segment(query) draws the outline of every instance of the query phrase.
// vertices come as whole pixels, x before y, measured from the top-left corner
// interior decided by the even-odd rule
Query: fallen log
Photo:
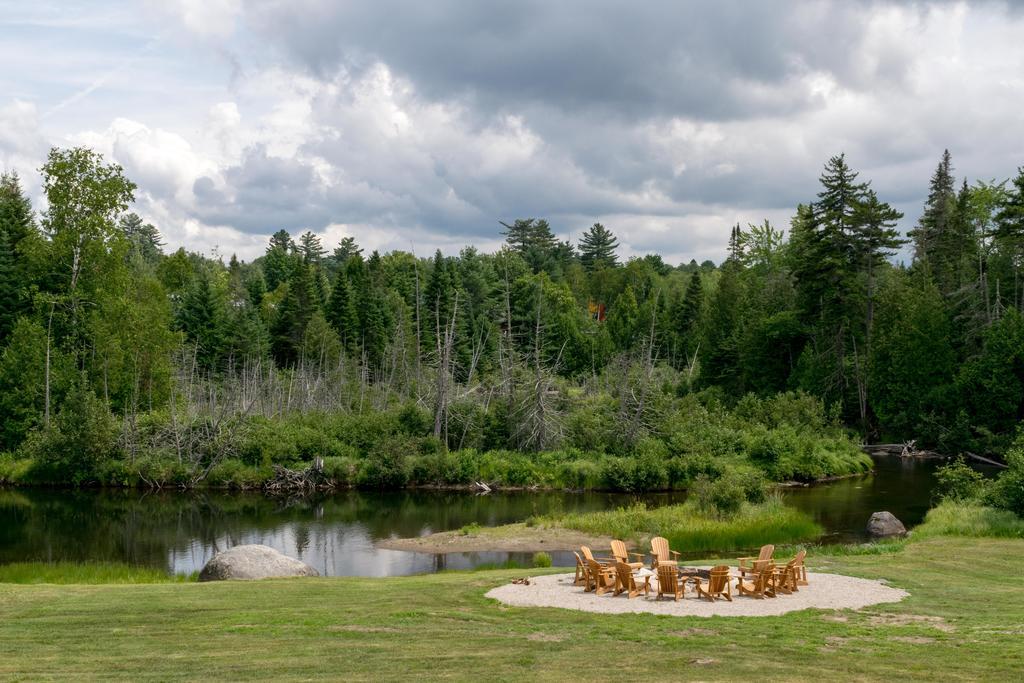
[[[964,455],[984,463],[1002,468],[1008,468],[1007,464],[990,459],[973,453],[968,451],[964,451]]]

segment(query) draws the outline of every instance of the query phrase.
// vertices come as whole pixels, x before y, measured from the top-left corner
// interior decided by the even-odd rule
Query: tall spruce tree
[[[615,251],[620,245],[612,232],[599,223],[594,223],[582,237],[579,244],[580,261],[586,270],[591,271],[601,267],[613,267],[619,264]]]
[[[1024,297],[1021,292],[1023,282],[1020,274],[1021,264],[1024,259],[1024,167],[1019,167],[1017,176],[1012,181],[995,216],[995,241],[1003,261],[1010,272],[1008,279],[1012,287],[1012,294],[1009,298],[1009,305],[1019,310],[1024,309]],[[997,300],[997,306],[1001,304]]]
[[[294,274],[287,284],[288,290],[279,308],[271,330],[271,345],[274,356],[281,366],[294,366],[300,358],[306,327],[314,313],[320,308],[315,285],[313,268],[305,263],[299,263],[295,269]]]
[[[263,258],[262,266],[268,291],[273,291],[282,283],[288,281],[295,269],[295,260],[293,256],[295,245],[288,232],[280,229],[271,236],[267,250]]]
[[[0,224],[0,348],[2,348],[7,338],[11,333],[23,305],[22,289],[16,275],[16,259],[14,247],[5,228]]]
[[[26,312],[30,306],[29,287],[31,279],[27,257],[24,250],[29,238],[36,230],[29,201],[22,191],[19,178],[16,173],[0,175],[0,348],[13,329],[18,316]]]
[[[344,349],[348,352],[352,352],[358,347],[360,323],[358,310],[355,299],[345,271],[340,269],[335,278],[327,308],[327,320],[338,335]]]
[[[571,245],[559,242],[551,230],[547,221],[543,219],[534,219],[516,219],[512,225],[501,223],[506,229],[504,233],[507,243],[524,258],[534,272],[540,272],[547,265],[560,263],[567,257],[571,258],[573,251]]]
[[[947,295],[957,287],[956,270],[960,258],[959,249],[957,209],[957,196],[950,153],[945,149],[942,157],[932,177],[923,213],[916,228],[909,232],[914,244],[914,262],[932,275],[943,294]]]
[[[699,270],[693,270],[685,294],[678,302],[673,314],[673,331],[678,341],[678,351],[682,352],[683,357],[678,359],[680,363],[689,363],[697,350],[699,331],[699,323],[704,301],[704,294],[701,274]]]
[[[201,269],[192,285],[183,298],[177,317],[177,325],[185,334],[187,339],[194,347],[197,361],[205,368],[214,369],[218,367],[224,348],[227,309],[223,294],[216,286],[206,269]]]

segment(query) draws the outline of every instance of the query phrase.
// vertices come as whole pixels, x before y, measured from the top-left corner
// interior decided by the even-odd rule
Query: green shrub
[[[601,480],[608,489],[625,492],[639,492],[665,489],[668,484],[668,472],[663,459],[651,456],[628,458],[608,458],[603,461],[601,468]]]
[[[356,483],[356,477],[358,469],[358,461],[354,458],[348,457],[328,456],[323,459],[323,472],[325,477],[340,486],[350,486]]]
[[[541,551],[534,554],[532,559],[533,567],[538,568],[546,568],[552,566],[552,558],[548,553]]]
[[[13,454],[5,453],[0,455],[0,484],[15,484],[26,480],[26,478],[32,467],[32,460],[25,458],[15,458]]]
[[[742,483],[733,477],[723,476],[715,481],[701,475],[694,483],[691,494],[699,509],[707,514],[729,515],[738,512],[745,500],[745,493]]]
[[[1011,511],[1016,514],[1024,516],[1024,463],[1013,465],[1013,456],[1008,454],[1007,460],[1010,465],[1009,469],[1003,471],[995,481],[988,487],[985,499],[988,503],[1002,509]]]
[[[60,483],[69,482],[75,485],[97,481],[101,465],[121,455],[117,447],[118,425],[107,404],[96,396],[92,390],[82,385],[72,390],[50,428],[33,432],[22,446],[20,453],[34,462],[30,478],[45,483]]]
[[[357,485],[364,488],[387,489],[394,489],[403,487],[408,483],[411,471],[410,464],[407,454],[411,449],[411,445],[407,439],[397,438],[391,438],[375,446],[360,464],[357,476]]]
[[[416,405],[415,403],[408,403],[399,410],[397,414],[397,422],[401,430],[406,434],[412,436],[426,436],[432,432],[433,428],[433,419],[429,411]]]
[[[940,500],[961,501],[966,501],[978,499],[985,493],[987,482],[984,476],[966,464],[961,456],[954,461],[937,469],[936,474],[937,483],[935,493]]]
[[[671,458],[667,461],[667,473],[670,484],[674,487],[686,488],[692,484],[698,477],[703,476],[712,479],[720,477],[725,468],[725,464],[719,459],[713,457],[706,453],[689,453]]]
[[[215,465],[207,474],[206,481],[211,486],[242,490],[248,490],[260,488],[271,476],[270,468],[255,467],[244,463],[236,459],[229,459]]]
[[[598,461],[581,459],[561,463],[558,472],[558,477],[564,488],[581,490],[599,488],[602,483],[602,469]]]

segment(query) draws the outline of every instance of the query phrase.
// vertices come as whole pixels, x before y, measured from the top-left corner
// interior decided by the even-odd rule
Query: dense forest
[[[46,210],[35,212],[14,173],[0,180],[0,454],[0,481],[194,486],[201,482],[252,487],[271,478],[273,466],[300,467],[318,459],[333,482],[372,486],[489,483],[642,490],[728,479],[723,489],[749,492],[754,478],[807,480],[859,471],[869,466],[855,441],[915,439],[944,452],[1005,453],[1024,415],[1024,167],[1007,182],[958,180],[948,151],[938,161],[919,220],[905,239],[895,228],[902,216],[839,155],[826,161],[818,194],[796,208],[787,230],[768,223],[732,227],[725,262],[669,264],[655,253],[622,262],[613,230],[596,222],[576,245],[558,240],[547,221],[530,217],[497,222],[506,244],[492,255],[467,245],[458,255],[363,252],[355,236],[327,246],[313,233],[274,232],[263,255],[250,263],[164,249],[159,230],[130,211],[136,187],[118,167],[87,148],[53,149],[41,170]],[[911,264],[892,262],[910,240]]]

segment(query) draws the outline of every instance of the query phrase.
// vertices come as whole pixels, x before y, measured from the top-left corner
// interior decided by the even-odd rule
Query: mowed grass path
[[[409,679],[565,680],[569,678],[807,680],[1017,680],[1024,669],[1024,541],[937,538],[911,543],[895,554],[819,557],[811,564],[819,569],[890,581],[912,593],[903,603],[839,612],[815,610],[768,618],[677,618],[646,615],[598,615],[561,610],[504,607],[483,597],[487,589],[527,572],[507,570],[386,579],[308,579],[249,583],[58,586],[0,584],[0,679],[317,679],[384,680]]]

